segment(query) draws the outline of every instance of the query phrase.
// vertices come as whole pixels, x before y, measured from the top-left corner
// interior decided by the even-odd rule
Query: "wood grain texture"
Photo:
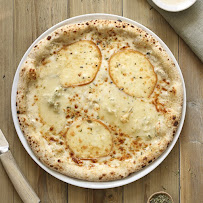
[[[71,17],[84,14],[93,13],[108,13],[113,14],[122,15],[122,0],[69,0],[69,7],[70,17]]]
[[[1,84],[0,93],[0,117],[1,127],[10,144],[11,150],[17,163],[25,176],[42,201],[44,202],[95,203],[105,202],[145,203],[148,197],[154,192],[164,190],[170,193],[176,202],[200,202],[203,198],[202,188],[203,184],[202,136],[201,134],[202,130],[203,96],[203,65],[196,57],[162,17],[143,0],[42,0],[0,0],[0,86]],[[15,132],[12,120],[10,106],[10,95],[13,77],[18,64],[24,53],[34,40],[43,32],[53,25],[69,17],[80,15],[86,13],[110,13],[124,16],[133,19],[146,26],[157,34],[169,47],[179,62],[185,79],[187,90],[187,115],[183,131],[178,142],[170,154],[159,167],[145,177],[137,181],[126,186],[113,189],[103,190],[98,190],[84,189],[64,183],[51,176],[34,163],[22,146]],[[14,189],[1,164],[0,165],[0,202],[11,203],[15,203],[22,202],[18,195]]]
[[[14,39],[13,48],[14,66],[10,68],[14,73],[22,57],[27,49],[35,39],[47,29],[64,19],[68,18],[67,9],[67,0],[55,1],[45,0],[41,1],[39,0],[35,1],[35,0],[30,1],[24,0],[14,0]],[[42,201],[43,202],[66,202],[67,198],[67,184],[60,181],[48,174],[35,163],[30,157],[24,149],[18,138],[16,134],[12,134],[15,135],[13,148],[14,152],[13,154],[16,160],[22,171]],[[14,202],[21,202],[20,198],[19,198],[17,193],[15,191]],[[12,123],[9,124],[13,127]],[[10,107],[7,109],[10,110]]]
[[[203,151],[203,135],[202,137],[203,128],[202,124],[203,120],[203,65],[201,61],[196,57],[185,43],[180,39],[180,66],[182,67],[183,75],[185,80],[187,92],[187,113],[183,131],[182,133],[180,145],[181,159],[180,175],[181,193],[181,202],[202,202],[203,200]]]
[[[14,132],[14,128],[12,124],[12,120],[10,108],[10,95],[13,77],[15,70],[13,67],[14,60],[13,59],[13,4],[12,0],[5,1],[1,0],[0,3],[0,47],[0,93],[1,97],[0,98],[0,127],[5,134],[5,136],[11,147],[13,146],[14,139],[13,138]],[[0,199],[4,202],[13,202],[13,196],[14,190],[13,186],[8,177],[1,163],[0,164]]]

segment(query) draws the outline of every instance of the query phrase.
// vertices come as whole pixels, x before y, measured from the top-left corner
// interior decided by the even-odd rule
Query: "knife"
[[[4,167],[4,168],[13,184],[16,190],[24,203],[39,203],[40,201],[39,197],[36,194],[21,172],[11,153],[11,152],[9,149],[9,145],[0,128],[0,159]]]

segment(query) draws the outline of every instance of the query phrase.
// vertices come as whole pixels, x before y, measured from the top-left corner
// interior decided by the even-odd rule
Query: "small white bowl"
[[[164,10],[172,12],[177,12],[182,11],[192,6],[196,1],[197,0],[180,0],[180,2],[178,2],[178,0],[175,1],[175,3],[166,3],[166,0],[152,0],[157,6]],[[167,1],[170,2],[170,0]]]
[[[28,153],[37,164],[47,172],[60,180],[73,185],[86,188],[99,189],[104,189],[117,187],[125,185],[137,180],[141,178],[149,173],[157,167],[168,155],[173,148],[177,141],[179,137],[184,121],[186,110],[186,92],[184,80],[182,75],[181,70],[175,58],[172,53],[163,41],[154,33],[150,30],[144,26],[134,21],[127,18],[115,15],[107,14],[103,14],[97,13],[99,14],[89,14],[78,16],[71,18],[65,20],[55,25],[46,31],[34,41],[32,45],[28,49],[21,60],[15,75],[12,88],[11,99],[11,105],[13,121],[18,135],[21,142],[24,147]],[[16,95],[20,69],[27,57],[32,48],[41,40],[58,28],[65,25],[69,24],[73,24],[86,21],[93,20],[96,19],[121,20],[133,25],[140,27],[148,33],[152,35],[155,39],[159,41],[162,46],[166,51],[173,61],[177,68],[179,73],[182,80],[183,90],[184,96],[183,101],[182,114],[180,122],[177,131],[174,136],[174,138],[168,147],[159,158],[146,167],[141,170],[137,172],[133,173],[127,177],[120,180],[111,181],[103,182],[95,182],[87,181],[69,177],[52,170],[46,166],[41,162],[39,160],[32,151],[23,134],[20,127],[17,116],[16,109]]]

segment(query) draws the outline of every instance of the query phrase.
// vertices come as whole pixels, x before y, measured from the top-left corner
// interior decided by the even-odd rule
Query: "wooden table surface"
[[[154,192],[163,190],[168,192],[172,195],[174,202],[193,203],[203,202],[203,139],[202,133],[203,129],[203,65],[190,49],[174,31],[158,12],[152,8],[148,4],[145,0],[0,0],[0,105],[0,127],[9,141],[11,150],[20,168],[40,198],[42,202],[68,202],[72,203],[89,202],[93,202],[97,203],[104,202],[146,203],[149,196]],[[127,17],[136,21],[146,26],[158,35],[169,47],[178,61],[184,76],[187,92],[187,113],[185,123],[180,138],[172,151],[162,164],[149,174],[141,179],[128,185],[114,189],[100,190],[84,189],[70,185],[58,180],[47,173],[43,170],[32,160],[23,147],[19,140],[14,128],[11,115],[10,100],[11,88],[14,75],[20,61],[26,50],[37,37],[46,30],[55,24],[65,19],[82,14],[99,12],[115,14]],[[0,202],[5,203],[17,203],[21,201],[0,163]]]

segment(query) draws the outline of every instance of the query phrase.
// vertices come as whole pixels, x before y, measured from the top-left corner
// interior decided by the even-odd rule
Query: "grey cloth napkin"
[[[171,12],[165,11],[157,7],[152,1],[153,0],[147,0],[150,5],[152,6],[164,17],[177,33],[188,45],[199,58],[203,63],[203,0],[197,0],[195,4],[186,10],[178,12]]]

